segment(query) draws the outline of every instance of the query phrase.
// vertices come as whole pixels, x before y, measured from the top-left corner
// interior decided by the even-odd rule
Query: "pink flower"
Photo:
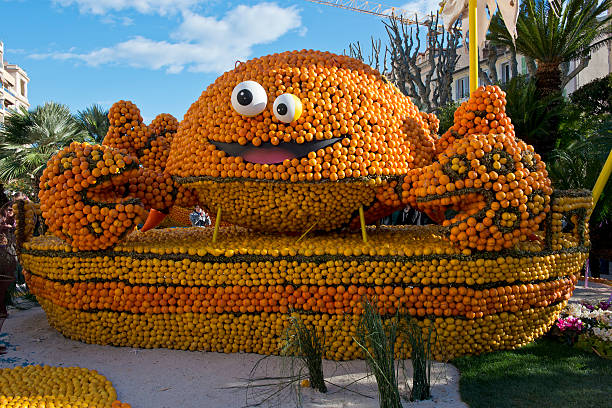
[[[584,325],[582,321],[578,318],[571,316],[564,319],[560,317],[556,324],[558,328],[562,331],[570,330],[579,332],[583,330]]]

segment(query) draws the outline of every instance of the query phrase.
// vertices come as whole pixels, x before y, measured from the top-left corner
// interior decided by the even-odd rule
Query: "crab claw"
[[[165,219],[168,214],[158,210],[152,208],[149,213],[145,222],[142,228],[141,227],[141,232],[145,232],[158,226]]]

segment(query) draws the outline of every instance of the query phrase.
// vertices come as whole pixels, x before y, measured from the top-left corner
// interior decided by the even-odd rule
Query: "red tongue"
[[[288,158],[290,160],[296,157],[293,153],[289,151],[279,147],[269,147],[264,149],[259,148],[254,148],[250,149],[245,153],[242,156],[244,160],[252,163],[265,164],[272,164],[281,163]]]

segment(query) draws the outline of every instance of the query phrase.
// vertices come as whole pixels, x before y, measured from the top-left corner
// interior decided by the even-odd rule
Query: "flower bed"
[[[608,358],[612,358],[612,308],[610,303],[606,301],[602,301],[597,304],[592,304],[585,302],[578,304],[570,304],[562,311],[560,316],[551,331],[552,335],[560,337],[569,344],[588,351],[592,351],[601,357]]]

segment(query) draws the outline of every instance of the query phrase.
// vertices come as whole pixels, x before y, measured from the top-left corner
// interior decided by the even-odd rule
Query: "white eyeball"
[[[286,123],[290,123],[296,120],[301,116],[303,108],[301,101],[298,97],[294,95],[289,93],[285,93],[277,97],[274,102],[273,107],[273,112],[276,118],[280,121]]]
[[[264,111],[267,104],[267,95],[263,87],[258,83],[254,81],[244,81],[235,86],[232,92],[231,99],[231,103],[236,112],[244,116],[254,116]]]

